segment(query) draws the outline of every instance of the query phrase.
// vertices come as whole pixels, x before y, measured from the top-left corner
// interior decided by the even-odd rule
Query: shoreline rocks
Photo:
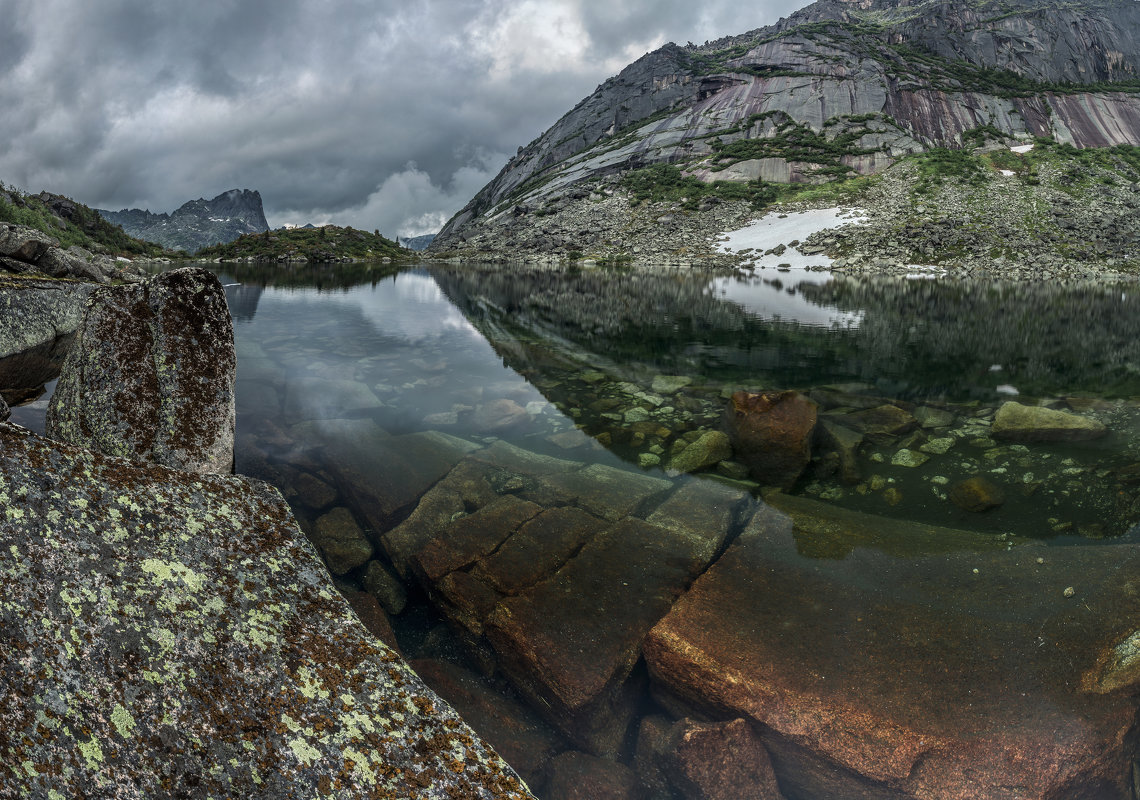
[[[179,472],[149,463],[135,463],[44,439],[13,425],[0,422],[0,496],[10,498],[0,509],[0,677],[0,718],[6,730],[41,733],[4,738],[5,788],[19,796],[110,795],[135,798],[167,796],[385,796],[529,798],[523,783],[396,654],[369,634],[348,608],[276,490],[252,478]]]
[[[236,410],[234,391],[236,364],[232,324],[221,283],[212,273],[198,267],[169,271],[144,284],[103,289],[90,298],[84,322],[69,353],[48,410],[45,433],[50,437],[123,457],[151,460],[173,468],[202,472],[232,472]]]

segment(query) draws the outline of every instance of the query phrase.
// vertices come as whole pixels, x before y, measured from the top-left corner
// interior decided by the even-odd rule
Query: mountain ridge
[[[255,190],[231,189],[209,200],[202,198],[186,202],[173,212],[155,214],[147,210],[134,208],[115,211],[96,209],[103,218],[122,227],[130,235],[143,240],[155,242],[171,249],[182,249],[192,253],[212,245],[228,243],[245,234],[266,232],[269,226],[264,214],[260,193]]]
[[[594,194],[599,180],[657,164],[673,164],[705,182],[813,184],[881,172],[901,158],[938,147],[962,148],[967,132],[988,128],[997,136],[1029,142],[1039,135],[1082,148],[1140,143],[1140,4],[1132,0],[1068,3],[1035,0],[953,3],[943,1],[821,0],[770,26],[702,45],[667,45],[637,60],[604,83],[526,147],[443,228],[432,250],[460,249],[469,238],[491,229],[522,225],[556,199]]]

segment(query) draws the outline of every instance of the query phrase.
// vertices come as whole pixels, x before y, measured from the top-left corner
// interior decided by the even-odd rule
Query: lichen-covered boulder
[[[44,439],[16,426],[0,422],[0,751],[0,797],[529,798],[520,780],[394,652],[368,633],[337,591],[276,490],[253,479],[220,475],[198,475],[116,458]]]
[[[73,334],[82,323],[85,303],[96,287],[92,285],[21,278],[17,280],[7,277],[0,282],[0,359],[44,345],[49,345],[61,337]]]
[[[48,410],[45,430],[49,437],[109,454],[195,472],[232,472],[235,418],[234,384],[236,365],[232,324],[221,284],[213,274],[199,267],[166,272],[147,283],[106,289],[93,295]]]

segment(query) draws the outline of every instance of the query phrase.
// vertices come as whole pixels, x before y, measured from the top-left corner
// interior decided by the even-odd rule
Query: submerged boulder
[[[872,545],[826,554],[804,553],[796,521],[763,507],[737,540],[646,637],[643,650],[659,699],[714,720],[743,718],[761,732],[784,794],[797,797],[940,798],[947,800],[1007,797],[1043,800],[1081,797],[1130,800],[1133,764],[1140,754],[1135,733],[1140,682],[1140,596],[1135,587],[1140,551],[1135,545],[1051,548],[1024,547],[888,553]]]
[[[752,478],[763,485],[791,489],[810,461],[812,440],[817,418],[818,404],[798,392],[793,391],[752,393],[743,391],[733,394],[727,414],[727,421],[736,457],[748,466]]]
[[[1097,420],[1080,415],[1042,407],[1024,405],[1011,401],[1003,404],[995,416],[991,430],[994,438],[1018,442],[1063,442],[1084,441],[1103,437],[1107,432],[1107,428]]]
[[[2,795],[17,797],[317,797],[530,798],[518,777],[398,656],[365,629],[339,594],[275,488],[248,478],[180,472],[149,463],[131,462],[48,440],[0,422],[0,686],[0,725],[17,736],[0,736]]]
[[[213,274],[197,267],[166,272],[148,283],[104,289],[93,296],[48,409],[45,430],[50,437],[110,454],[196,472],[232,472],[234,452],[235,405],[234,388],[236,365],[232,324],[221,284]]]

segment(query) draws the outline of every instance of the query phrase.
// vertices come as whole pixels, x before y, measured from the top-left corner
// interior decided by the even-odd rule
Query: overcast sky
[[[171,211],[184,202],[235,188],[259,189],[270,225],[331,222],[405,236],[435,231],[501,169],[518,146],[529,143],[610,75],[666,41],[701,42],[767,25],[808,3],[795,0],[234,0],[0,0],[0,180],[28,191],[53,190],[95,207]]]

